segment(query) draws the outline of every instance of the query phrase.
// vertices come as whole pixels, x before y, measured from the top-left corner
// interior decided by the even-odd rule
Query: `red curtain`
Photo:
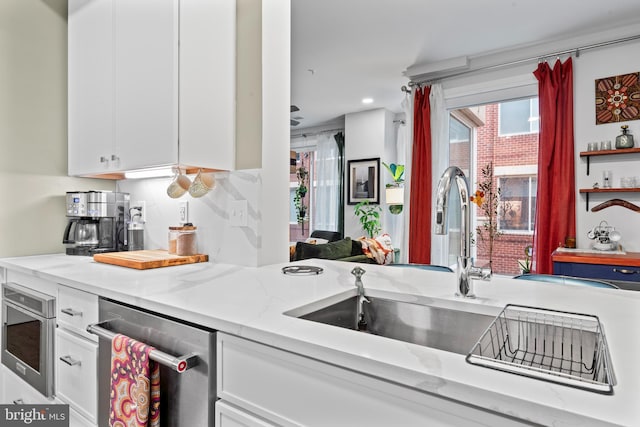
[[[570,57],[566,62],[556,61],[553,69],[545,62],[539,64],[537,70],[533,73],[539,82],[539,100],[540,122],[537,199],[533,251],[533,272],[544,274],[553,274],[551,254],[566,237],[571,236],[575,237],[575,194],[573,108],[573,80],[572,61]]]
[[[432,165],[430,105],[429,98],[431,87],[426,87],[422,89],[416,89],[414,100],[413,156],[412,161],[410,194],[409,249],[409,263],[431,264],[431,220],[432,198]]]

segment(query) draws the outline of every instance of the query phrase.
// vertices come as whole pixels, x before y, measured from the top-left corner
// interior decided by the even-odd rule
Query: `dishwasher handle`
[[[150,359],[170,368],[178,373],[182,373],[198,364],[198,356],[192,353],[181,356],[174,356],[156,349],[149,352]],[[90,333],[109,340],[112,341],[118,334],[110,330],[103,328],[102,326],[110,321],[98,322],[100,323],[89,324],[85,330]]]

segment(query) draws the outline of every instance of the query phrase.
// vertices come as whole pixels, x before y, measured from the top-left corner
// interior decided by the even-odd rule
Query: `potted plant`
[[[391,175],[393,182],[386,184],[386,197],[389,210],[392,214],[396,215],[401,213],[403,209],[404,191],[403,186],[404,180],[403,178],[405,167],[404,165],[397,165],[393,163],[389,164],[389,165],[383,162],[382,163]]]
[[[307,219],[307,206],[305,203],[305,197],[308,191],[307,182],[308,184],[308,177],[309,173],[306,167],[302,166],[296,169],[296,174],[298,181],[298,186],[296,189],[294,199],[294,205],[296,209],[297,215],[297,221],[302,227],[302,233],[304,236],[304,223]]]
[[[532,245],[527,245],[524,250],[525,258],[524,260],[518,260],[518,262],[521,272],[521,274],[530,274],[531,272],[531,267],[532,249]]]
[[[370,238],[372,238],[381,232],[381,223],[380,218],[381,210],[380,206],[370,204],[369,200],[364,200],[355,205],[354,211],[360,222],[363,229]]]

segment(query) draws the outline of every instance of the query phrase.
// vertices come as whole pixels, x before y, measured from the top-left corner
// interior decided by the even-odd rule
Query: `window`
[[[532,244],[536,205],[538,144],[537,97],[507,101],[471,106],[450,111],[449,122],[449,164],[460,167],[468,178],[471,193],[478,191],[478,183],[486,180],[481,171],[489,165],[493,166],[492,189],[501,189],[495,220],[501,235],[491,240],[486,233],[482,235],[476,231],[489,221],[482,208],[472,204],[472,226],[475,243],[472,248],[472,255],[476,260],[476,266],[491,263],[494,274],[514,275],[519,272],[518,260],[522,259],[523,249]],[[447,248],[443,252],[442,261],[451,264],[460,251],[460,218],[450,218]],[[457,206],[457,198],[451,194],[450,206]]]
[[[538,97],[499,103],[499,136],[505,136],[514,135],[535,133],[539,132],[539,122]]]
[[[536,203],[537,180],[537,176],[519,176],[503,177],[498,178],[498,184],[501,190],[498,217],[498,226],[501,231],[506,232],[533,233],[534,227]]]

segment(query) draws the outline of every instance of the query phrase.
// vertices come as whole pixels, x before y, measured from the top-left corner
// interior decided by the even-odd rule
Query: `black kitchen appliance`
[[[101,191],[89,191],[85,192],[66,192],[66,215],[68,219],[63,238],[63,242],[66,246],[66,255],[84,255],[91,256],[96,253],[123,251],[127,250],[126,224],[128,220],[129,210],[129,194],[125,193]]]

